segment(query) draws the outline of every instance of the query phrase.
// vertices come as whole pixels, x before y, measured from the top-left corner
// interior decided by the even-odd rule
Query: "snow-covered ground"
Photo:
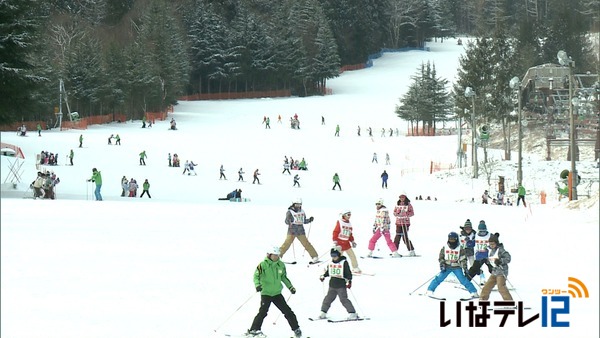
[[[359,259],[360,268],[376,275],[356,277],[349,295],[360,315],[370,317],[370,321],[344,323],[310,322],[307,318],[317,316],[326,287],[318,278],[324,266],[307,266],[309,257],[298,242],[284,257],[300,263],[287,266],[290,279],[299,292],[288,299],[307,337],[438,337],[449,335],[502,337],[511,336],[598,337],[598,185],[590,186],[591,198],[582,196],[578,202],[557,201],[554,184],[561,170],[570,168],[569,161],[545,161],[536,154],[525,153],[523,170],[529,208],[478,204],[483,190],[496,191],[496,176],[506,176],[507,188],[515,185],[516,161],[497,162],[489,186],[485,174],[471,180],[471,167],[429,175],[430,162],[456,163],[457,136],[427,137],[403,137],[407,126],[394,115],[394,108],[421,62],[434,61],[439,75],[453,81],[462,47],[451,41],[430,44],[431,52],[416,51],[384,55],[369,69],[345,73],[328,83],[334,94],[323,97],[190,102],[181,102],[174,111],[178,131],[168,131],[168,121],[158,122],[150,129],[142,129],[140,121],[93,126],[83,131],[47,131],[18,138],[14,133],[1,133],[2,141],[22,147],[26,157],[20,172],[24,181],[13,190],[7,179],[11,158],[2,156],[1,240],[1,337],[219,337],[226,333],[239,334],[248,329],[260,303],[252,282],[253,271],[272,245],[281,245],[286,234],[285,213],[293,198],[300,197],[309,216],[314,216],[309,238],[321,256],[328,258],[333,227],[342,209],[352,209],[358,255],[365,255],[375,212],[375,200],[381,196],[391,210],[401,192],[407,193],[415,209],[410,235],[420,257],[376,260]],[[538,313],[540,318],[523,328],[518,327],[516,314],[501,328],[499,314],[491,316],[486,328],[469,328],[467,311],[462,309],[462,328],[456,328],[455,300],[467,294],[452,283],[442,283],[435,294],[446,297],[446,319],[453,318],[449,327],[440,327],[440,302],[414,294],[424,292],[429,279],[438,272],[437,256],[450,231],[457,231],[468,217],[474,224],[484,219],[492,232],[497,232],[512,257],[509,280],[514,287],[513,297],[525,304],[524,320]],[[541,327],[543,289],[570,291],[569,277],[579,278],[589,289],[589,298],[569,297],[570,310],[556,317],[570,327]],[[32,200],[28,186],[36,175],[35,155],[43,150],[59,154],[59,166],[46,168],[60,176],[56,200]],[[119,197],[121,176],[151,183],[152,199]],[[269,337],[290,337],[292,331],[273,306],[262,328]],[[301,188],[293,188],[292,176],[282,174],[284,156],[307,160],[309,171],[299,171]],[[199,164],[196,176],[181,175],[183,168],[167,167],[168,152]],[[103,172],[102,202],[93,201],[93,184],[87,182],[93,167]],[[598,178],[592,159],[577,162],[582,178]],[[239,187],[248,204],[216,200]],[[336,300],[329,313],[331,317],[345,317],[344,309]],[[300,117],[301,130],[290,130],[288,121],[295,113]],[[401,136],[381,137],[381,128],[399,128]],[[339,174],[343,191],[331,191],[333,173]],[[108,136],[119,133],[123,145],[107,145]],[[389,172],[389,189],[381,189],[380,173]],[[74,166],[66,166],[65,156],[71,148],[75,151]],[[548,297],[547,316],[562,306]],[[145,149],[148,155],[147,166],[139,166],[138,154]],[[253,171],[259,168],[261,185],[251,184]],[[377,252],[385,257],[390,252],[380,239]],[[228,180],[219,180],[219,165],[224,164]],[[539,204],[541,189],[548,193],[547,205]],[[245,170],[245,182],[236,181],[239,167]],[[264,116],[271,117],[271,130],[261,124]],[[430,196],[438,201],[416,201],[417,195]],[[84,134],[83,148],[78,148],[79,134]],[[340,137],[334,137],[336,124],[340,124]],[[391,164],[385,166],[385,153],[390,154]],[[491,301],[501,300],[498,293],[493,291]],[[373,128],[373,138],[366,136],[368,127]],[[372,163],[373,152],[378,154],[378,163]],[[501,152],[490,149],[491,156]]]

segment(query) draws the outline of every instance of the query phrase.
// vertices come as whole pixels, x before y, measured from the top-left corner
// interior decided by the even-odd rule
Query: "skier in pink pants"
[[[376,243],[383,235],[389,248],[392,252],[392,257],[403,257],[397,252],[397,248],[391,238],[390,229],[391,220],[390,222],[389,212],[383,203],[383,199],[379,198],[376,202],[376,206],[377,210],[375,219],[373,227],[373,235],[369,242],[368,246],[369,252],[367,257],[373,257],[373,251],[375,247]]]

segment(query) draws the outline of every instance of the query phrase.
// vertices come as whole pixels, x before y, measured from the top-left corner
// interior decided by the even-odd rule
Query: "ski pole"
[[[215,327],[214,332],[216,332],[227,322],[247,303],[258,293],[260,292],[256,291],[235,310],[229,317],[216,328]]]
[[[312,224],[312,223],[313,222],[309,223],[309,227],[306,237],[307,241],[309,240],[310,232]],[[304,258],[304,254],[306,253],[306,249],[305,247],[302,254],[302,258]]]
[[[89,185],[87,181],[86,182],[86,200],[90,199],[89,198]]]
[[[409,293],[409,295],[411,295],[419,289],[429,282],[434,278],[435,278],[436,275],[437,277],[437,273],[435,274],[426,281],[416,288],[416,289]]]
[[[296,262],[295,247],[295,239],[292,243],[293,259],[294,257],[293,261]]]
[[[363,313],[363,314],[364,316],[364,312],[362,310],[362,309],[358,303],[358,302],[351,288],[349,289],[347,290],[349,290],[351,295],[353,299],[355,304],[356,304],[356,308],[360,311],[359,312]]]
[[[280,311],[273,323],[273,325],[276,325],[276,323],[281,315],[283,313],[281,312]],[[292,294],[290,293],[291,294],[287,297],[286,302],[287,303],[289,302],[289,298],[290,299]]]
[[[509,281],[507,277],[505,277],[506,281],[509,285],[510,288],[512,288],[515,294],[518,298],[522,300],[522,298],[518,293],[516,290],[516,289],[513,284]]]
[[[413,248],[412,243],[410,240],[408,236],[408,229],[405,223],[402,225],[403,231],[403,240],[406,246],[409,251],[414,250],[414,246]]]

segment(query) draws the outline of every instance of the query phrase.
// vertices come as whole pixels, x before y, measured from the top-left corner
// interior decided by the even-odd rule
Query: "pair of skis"
[[[491,306],[487,306],[487,309],[491,311],[511,310],[515,310],[519,308],[516,306],[493,306],[489,305]],[[438,300],[441,301],[446,301],[447,299],[443,297],[438,297],[431,295],[418,294],[421,295],[426,296],[432,299]],[[461,298],[458,300],[463,301],[470,301],[480,299],[477,297],[467,297],[465,298]],[[532,309],[531,308],[531,307],[523,307],[523,309],[528,310]]]
[[[383,259],[387,257],[379,256],[360,256],[360,258],[365,259]],[[416,255],[412,256],[407,255],[403,256],[399,256],[397,257],[391,256],[388,258],[410,258],[421,257],[421,255]]]
[[[323,261],[319,260],[315,262],[311,261],[307,263],[310,265],[311,265],[323,263]],[[285,264],[294,265],[298,263],[297,261],[286,262],[284,261]]]
[[[448,299],[444,297],[439,297],[431,295],[421,294],[418,295],[425,296],[426,296],[432,299],[433,299],[441,301],[445,301]],[[479,298],[477,297],[465,297],[463,298],[459,298],[460,301],[469,301],[474,300]]]
[[[258,336],[245,334],[224,334],[225,337],[230,337],[234,338],[239,337],[239,338],[258,337],[267,337],[267,336],[263,334]],[[289,338],[297,338],[296,336],[292,336]],[[302,337],[305,338],[311,338],[309,337]]]
[[[225,333],[225,337],[230,337],[234,338],[238,337],[242,338],[253,337],[263,338],[268,337],[263,333],[262,335],[258,336],[254,336],[246,333],[240,334],[235,334]],[[297,338],[296,336],[292,336],[289,338]],[[309,337],[301,337],[304,338],[311,338]]]
[[[355,276],[375,276],[375,273],[365,272],[352,272],[352,275]]]
[[[359,318],[350,319],[346,318],[342,319],[320,318],[309,318],[310,321],[316,321],[323,320],[327,320],[327,322],[332,323],[348,322],[357,321],[370,320],[370,318],[368,317],[357,317]]]

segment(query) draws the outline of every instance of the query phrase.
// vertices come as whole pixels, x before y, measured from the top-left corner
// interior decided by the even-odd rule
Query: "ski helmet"
[[[450,232],[448,235],[448,239],[447,243],[450,248],[455,249],[458,245],[459,244],[458,239],[458,234],[455,232]]]
[[[381,198],[379,198],[377,199],[375,204],[378,205],[376,204],[382,205],[384,204],[384,200]]]
[[[301,206],[302,202],[302,199],[300,198],[295,198],[292,202],[292,204],[300,204]]]
[[[349,215],[347,216],[351,215],[351,211],[348,209],[344,209],[341,213],[342,216]]]
[[[278,246],[272,246],[267,250],[267,254],[270,255],[280,255],[280,247]]]
[[[454,241],[458,241],[458,234],[455,232],[450,232],[448,235],[448,241],[451,241],[449,240],[454,239]]]
[[[337,256],[341,256],[341,247],[337,246],[335,246],[330,250],[330,254],[332,257]]]

